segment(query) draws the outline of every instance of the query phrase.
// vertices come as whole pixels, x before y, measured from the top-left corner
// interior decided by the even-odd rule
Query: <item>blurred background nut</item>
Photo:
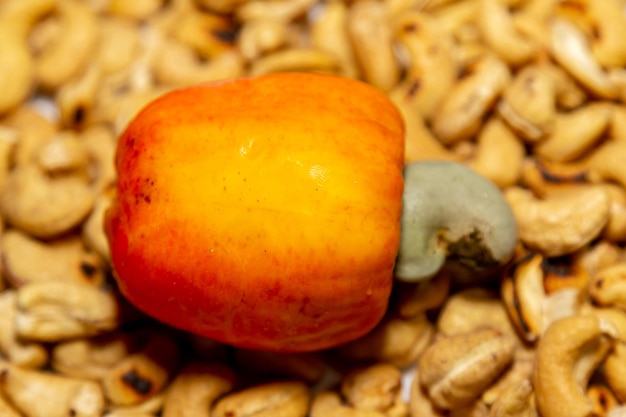
[[[30,417],[65,417],[69,416],[84,417],[100,417],[104,409],[104,399],[100,385],[94,381],[65,377],[42,371],[26,370],[0,360],[0,392],[22,415]]]
[[[521,68],[515,75],[510,85],[506,87],[497,108],[499,114],[513,130],[528,142],[536,142],[552,131],[556,113],[556,83],[543,64],[530,64]]]
[[[420,382],[436,406],[448,410],[468,405],[481,396],[484,390],[496,380],[500,375],[513,361],[515,349],[515,342],[511,337],[503,335],[494,329],[483,329],[440,338],[430,345],[421,356],[418,363]]]
[[[78,236],[68,236],[64,238],[52,241],[43,241],[33,238],[17,229],[9,229],[3,233],[0,239],[0,248],[4,275],[14,286],[18,287],[29,283],[46,281],[87,283],[98,286],[104,283],[105,277],[105,265],[102,259],[86,251],[81,240]],[[32,262],[35,258],[38,262]]]
[[[118,296],[111,292],[90,284],[75,282],[40,281],[29,283],[18,288],[17,295],[16,331],[20,337],[32,340],[45,341],[58,341],[70,338],[88,336],[114,329],[119,324],[120,316],[120,308]]]
[[[192,362],[183,368],[174,379],[166,394],[162,417],[199,417],[208,416],[213,403],[220,397],[233,389],[236,379],[235,372],[228,367],[220,364],[202,363],[196,363]]]
[[[554,322],[539,341],[537,349],[537,358],[533,378],[538,410],[541,416],[546,417],[569,415],[568,416],[589,416],[593,408],[592,402],[585,394],[590,377],[612,348],[618,333],[614,326],[607,321],[596,317],[579,315],[562,319]]]
[[[13,364],[22,368],[42,368],[48,361],[48,350],[41,344],[22,340],[18,338],[15,329],[15,318],[17,306],[16,290],[8,289],[0,292],[0,319],[0,352],[2,356]]]
[[[603,189],[591,186],[581,187],[549,196],[542,200],[536,198],[530,191],[517,187],[511,187],[505,191],[505,196],[511,207],[517,220],[521,241],[530,248],[537,249],[547,256],[558,256],[574,252],[597,237],[608,222],[610,214],[610,198]]]
[[[526,157],[522,164],[522,169],[520,181],[523,186],[527,188],[538,197],[542,198],[561,191],[575,188],[582,185],[595,184],[601,182],[601,177],[592,170],[579,164],[555,163],[541,160],[533,156],[531,157]]]
[[[400,370],[393,366],[383,363],[352,370],[343,379],[341,385],[341,391],[348,405],[360,410],[372,410],[377,411],[389,417],[402,417],[408,415],[408,409],[402,398],[401,374]]]
[[[110,368],[116,365],[129,355],[139,349],[139,342],[137,333],[121,332],[114,332],[87,338],[72,339],[58,343],[51,349],[51,367],[59,373],[73,377],[92,379],[100,379],[108,373]]]
[[[626,262],[621,262],[602,269],[592,276],[589,288],[589,293],[592,300],[596,303],[603,306],[613,306],[626,309]]]
[[[356,340],[338,348],[338,352],[349,361],[364,362],[378,361],[389,363],[401,367],[405,367],[416,362],[416,361],[433,339],[435,332],[433,324],[428,319],[424,312],[409,318],[404,318],[389,316],[383,319],[371,332]]]
[[[59,19],[59,30],[35,56],[35,74],[38,84],[43,88],[50,90],[58,88],[65,83],[82,72],[86,67],[91,58],[91,54],[97,44],[99,35],[96,16],[93,12],[84,2],[76,0],[58,0],[53,18]]]
[[[178,344],[170,334],[157,329],[149,333],[139,350],[125,357],[109,369],[100,379],[104,390],[105,396],[112,404],[125,406],[138,404],[150,398],[159,393],[165,388],[179,368],[181,359]]]
[[[47,176],[40,168],[31,164],[18,165],[12,170],[0,195],[0,208],[5,219],[11,224],[36,237],[49,238],[62,234],[77,226],[85,219],[93,207],[94,199],[93,193],[83,178],[73,175],[67,175],[52,177]]]
[[[68,173],[75,173],[78,175],[84,175],[89,161],[87,151],[75,132],[69,130],[65,130],[55,134],[47,141],[42,146],[36,154],[36,160],[39,168],[49,175]]]
[[[626,141],[614,139],[610,139],[605,141],[587,155],[583,163],[589,168],[598,173],[605,181],[614,181],[626,188],[626,170],[623,169],[623,161],[626,160]]]
[[[237,392],[229,394],[217,401],[211,412],[211,417],[227,417],[231,416],[252,417],[305,417],[308,411],[310,400],[310,392],[306,385],[297,381],[285,381],[283,382],[272,382],[253,386]]]
[[[13,111],[7,117],[2,120],[3,125],[16,131],[19,142],[16,145],[12,154],[11,162],[16,165],[33,162],[37,153],[43,144],[59,130],[57,124],[40,114],[32,104],[24,104]]]

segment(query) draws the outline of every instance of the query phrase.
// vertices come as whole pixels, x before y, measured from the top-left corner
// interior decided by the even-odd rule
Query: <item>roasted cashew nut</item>
[[[591,375],[596,368],[607,355],[618,336],[617,329],[606,320],[589,315],[580,315],[556,321],[547,330],[538,343],[536,364],[533,379],[538,410],[542,417],[558,417],[562,416],[577,417],[586,417],[591,415],[592,407],[591,401],[585,394],[585,389]]]
[[[401,240],[396,266],[396,277],[404,281],[417,281],[430,278],[436,274],[449,256],[477,268],[494,266],[509,261],[517,243],[517,228],[513,213],[497,187],[492,183],[470,169],[457,163],[442,161],[423,161],[405,165],[405,189],[403,199],[404,208],[401,223]]]

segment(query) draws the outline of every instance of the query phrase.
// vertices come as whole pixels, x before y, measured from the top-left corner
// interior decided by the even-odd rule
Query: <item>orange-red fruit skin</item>
[[[335,346],[363,335],[379,322],[387,307],[400,231],[404,129],[399,113],[383,93],[359,81],[327,75],[285,73],[189,87],[166,94],[144,108],[119,138],[116,160],[118,175],[116,200],[107,213],[105,223],[115,275],[123,294],[140,310],[173,326],[236,346],[279,351],[311,351]]]

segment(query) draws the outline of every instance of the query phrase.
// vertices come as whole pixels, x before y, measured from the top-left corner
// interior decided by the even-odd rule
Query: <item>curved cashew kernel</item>
[[[526,152],[521,142],[517,137],[507,126],[504,122],[497,118],[492,118],[483,125],[477,139],[477,149],[472,159],[469,161],[468,166],[484,177],[490,180],[500,188],[504,188],[516,184],[520,177],[525,154]]]
[[[611,139],[606,141],[594,150],[585,161],[585,165],[599,174],[604,180],[615,181],[626,187],[626,171],[624,168],[624,161],[626,161],[626,141]]]
[[[237,365],[243,369],[257,373],[275,376],[280,376],[301,379],[312,384],[320,380],[328,369],[328,365],[321,355],[316,352],[298,353],[279,353],[238,348],[234,354],[234,360]]]
[[[403,49],[406,53],[409,61],[405,82],[399,86],[406,91],[406,99],[411,101],[418,112],[427,120],[431,120],[435,112],[445,97],[451,90],[456,82],[459,69],[459,65],[455,53],[454,40],[449,32],[442,31],[436,20],[426,14],[414,11],[405,13],[392,22],[395,33],[395,40]]]
[[[562,288],[548,295],[544,286],[544,258],[541,254],[531,252],[514,263],[502,282],[501,289],[501,295],[508,313],[520,336],[528,342],[535,343],[551,323],[563,317],[575,315],[579,309],[580,288]]]
[[[520,66],[528,61],[539,52],[537,46],[529,39],[525,37],[515,29],[512,17],[506,5],[496,0],[480,0],[479,12],[477,18],[478,27],[485,42],[502,59],[510,65],[515,66]]]
[[[165,397],[165,401],[162,413],[162,417],[193,417],[207,415],[213,403],[219,398],[233,389],[236,376],[232,369],[220,364],[198,363],[192,362],[184,367],[177,375],[168,389]]]
[[[217,402],[211,411],[211,417],[228,417],[234,415],[244,417],[260,416],[264,415],[280,417],[303,417],[307,415],[310,398],[309,388],[304,384],[296,381],[287,381],[285,382],[275,382],[251,387],[224,397]]]
[[[572,260],[573,265],[586,271],[588,275],[593,276],[599,271],[607,267],[622,261],[626,261],[626,253],[623,248],[614,243],[608,242],[603,240],[586,248],[586,249],[575,254]]]
[[[200,83],[240,76],[243,72],[243,63],[240,54],[234,50],[226,52],[207,62],[200,62],[192,49],[173,39],[168,39],[163,41],[161,48],[157,51],[153,69],[155,78],[161,83],[177,87],[196,83]]]
[[[609,195],[611,200],[610,211],[610,218],[602,233],[602,238],[615,242],[624,242],[626,239],[626,187],[616,184],[606,183],[601,185]]]
[[[352,370],[346,374],[341,383],[341,391],[348,404],[357,409],[377,411],[386,415],[406,415],[406,406],[402,399],[402,375],[399,369],[388,364],[381,363],[362,368]]]
[[[459,164],[442,161],[423,161],[405,165],[405,189],[403,199],[404,208],[401,223],[401,239],[395,274],[402,281],[417,281],[431,278],[442,267],[447,255],[471,266],[480,268],[497,265],[506,262],[512,255],[517,243],[517,227],[511,210],[497,187],[492,183],[470,169]],[[466,205],[469,200],[473,202],[470,206]]]
[[[19,145],[14,148],[13,161],[16,166],[34,161],[37,153],[46,141],[58,131],[57,125],[43,116],[30,104],[26,104],[21,106],[14,111],[3,120],[4,125],[17,131],[17,135],[19,140]]]
[[[615,346],[604,362],[604,374],[608,384],[612,391],[620,402],[626,402],[626,343],[624,340],[624,336],[622,334],[622,340],[618,343]]]
[[[85,417],[100,417],[104,410],[104,399],[100,385],[94,381],[69,378],[42,371],[26,370],[0,360],[0,392],[24,415],[31,417],[64,417],[68,416]]]
[[[596,303],[603,306],[614,306],[622,308],[626,308],[626,262],[621,262],[601,270],[592,277],[589,288],[589,294]]]
[[[503,335],[497,331],[489,328],[441,338],[429,346],[420,357],[418,364],[420,371],[419,377],[421,383],[426,389],[434,404],[439,407],[447,410],[470,404],[482,394],[513,361],[515,346],[513,339]]]
[[[624,67],[626,64],[626,45],[623,43],[626,38],[626,15],[623,10],[623,2],[619,0],[600,0],[586,3],[588,15],[598,33],[591,45],[591,49],[594,56],[602,67]]]
[[[96,99],[102,76],[101,68],[97,65],[89,65],[81,76],[62,85],[57,91],[55,99],[56,103],[61,115],[61,121],[63,125],[77,129],[84,127],[89,118],[88,113],[95,105]]]
[[[35,69],[34,62],[27,41],[28,33],[37,20],[54,9],[55,5],[55,0],[39,0],[26,2],[18,0],[6,0],[0,7],[0,71],[3,75],[0,79],[0,115],[12,110],[25,100],[32,90]]]
[[[510,70],[503,61],[488,53],[480,56],[465,68],[467,75],[457,83],[443,100],[432,120],[433,133],[445,144],[452,144],[471,137],[477,131],[480,126],[482,118],[491,108],[510,81]]]
[[[287,71],[307,71],[337,73],[339,69],[339,64],[336,58],[321,50],[294,48],[288,48],[260,58],[253,63],[249,71],[249,76],[255,76],[269,73]]]
[[[542,198],[555,193],[570,189],[575,189],[581,185],[594,184],[601,181],[601,177],[593,170],[579,164],[568,164],[552,163],[545,161],[541,161],[533,157],[527,157],[522,166],[521,183],[532,191],[537,196]]]
[[[180,356],[178,345],[173,338],[165,334],[155,332],[150,335],[142,348],[138,351],[126,357],[108,370],[106,374],[100,379],[106,397],[112,404],[125,406],[138,404],[152,397],[163,390],[179,366]]]
[[[525,356],[522,354],[517,354],[510,368],[506,370],[500,378],[481,395],[481,400],[493,408],[507,407],[516,403],[524,406],[521,408],[527,408],[534,405],[530,400],[529,396],[532,394],[532,386],[530,392],[520,386],[530,384],[534,366],[534,351],[531,355]],[[494,412],[495,417],[499,415]]]
[[[57,341],[70,338],[94,335],[115,328],[119,322],[120,308],[118,298],[113,294],[105,291],[90,284],[75,282],[44,282],[31,283],[20,287],[17,294],[16,332],[21,337],[33,340],[46,341]]]
[[[350,39],[347,28],[348,16],[349,7],[342,1],[330,1],[321,6],[321,10],[310,25],[310,35],[313,48],[319,49],[337,57],[341,68],[341,74],[347,77],[355,78],[359,76],[360,71],[356,63],[356,59],[353,46]]]
[[[373,361],[386,362],[400,367],[404,367],[415,362],[433,339],[435,332],[434,327],[424,313],[408,319],[404,319],[393,317],[387,317],[370,332],[362,337],[337,349],[344,358],[354,361]]]
[[[138,349],[138,338],[126,332],[117,332],[88,338],[70,340],[56,344],[52,349],[51,367],[60,373],[72,377],[90,379],[100,379],[108,373],[110,368],[116,365],[126,357]]]
[[[530,142],[536,142],[552,131],[556,115],[556,83],[553,76],[545,69],[545,65],[531,64],[522,68],[516,75],[511,84],[504,91],[502,99],[498,105],[498,112],[511,128],[523,138]]]
[[[56,89],[83,71],[92,57],[99,35],[96,15],[86,4],[77,0],[60,0],[57,7],[62,27],[61,32],[54,42],[46,47],[35,60],[36,79],[44,88],[52,90]]]
[[[234,20],[228,16],[203,12],[195,10],[184,14],[173,28],[172,36],[176,39],[194,50],[202,59],[212,59],[234,48],[236,36],[236,28]]]
[[[436,327],[439,333],[445,336],[450,336],[478,330],[487,323],[502,334],[513,338],[517,338],[517,333],[510,320],[503,304],[496,293],[483,288],[471,288],[454,293],[450,296],[442,308],[437,318]]]
[[[575,80],[562,67],[546,62],[542,64],[542,68],[553,80],[555,86],[556,100],[557,107],[567,110],[575,109],[587,101],[587,94]]]
[[[8,280],[16,287],[36,282],[70,282],[87,283],[98,286],[104,283],[106,274],[104,262],[98,257],[86,252],[80,239],[75,236],[49,242],[40,241],[16,229],[9,229],[3,233],[0,239],[0,249],[2,253],[3,272]],[[36,258],[37,262],[33,262]]]
[[[278,19],[286,21],[291,21],[298,17],[305,15],[315,2],[315,0],[282,0],[271,2],[267,2],[263,0],[247,1],[235,10],[235,15],[238,20],[244,22],[257,19]]]
[[[442,143],[436,138],[433,135],[426,125],[413,100],[413,92],[418,88],[419,82],[416,80],[408,80],[400,84],[389,93],[389,96],[400,112],[403,118],[405,125],[405,163],[409,163],[428,159],[435,160],[460,161],[459,157],[444,147]],[[415,85],[414,89],[411,85]]]
[[[372,0],[365,0],[353,4],[349,9],[347,25],[350,38],[354,48],[355,57],[362,71],[363,79],[384,91],[389,91],[397,84],[400,77],[400,68],[393,47],[393,34],[388,21],[388,12],[384,3]]]
[[[556,321],[547,330],[539,341],[537,349],[537,357],[533,379],[538,411],[544,417],[554,417],[566,415],[572,417],[585,417],[590,415],[592,408],[591,402],[584,393],[590,376],[595,369],[606,356],[612,347],[617,336],[617,331],[610,323],[592,316],[575,316]]]
[[[569,113],[561,113],[556,116],[553,132],[536,146],[534,150],[537,155],[551,161],[560,162],[570,162],[580,157],[595,145],[608,128],[611,118],[611,108],[605,103],[596,102],[575,110]]]
[[[237,37],[237,46],[243,58],[248,62],[252,62],[269,52],[276,50],[288,43],[289,32],[287,26],[283,21],[276,19],[269,19],[267,20],[254,20],[247,22],[241,29]]]
[[[0,195],[0,208],[7,221],[36,237],[47,238],[62,234],[76,226],[85,219],[93,207],[94,199],[93,193],[82,178],[75,176],[48,177],[37,167],[31,164],[17,166],[10,174],[6,184]]]
[[[17,336],[15,330],[15,318],[17,307],[16,290],[5,290],[0,293],[0,317],[4,318],[0,322],[0,350],[5,358],[13,364],[22,368],[39,368],[45,365],[48,360],[48,353],[45,347],[41,344],[20,340]]]
[[[400,317],[407,318],[414,317],[422,313],[440,308],[446,301],[450,292],[451,282],[451,274],[444,268],[430,280],[416,283],[409,283],[398,281],[394,284],[397,296],[397,300],[395,309]]]
[[[505,191],[505,196],[512,208],[518,223],[520,238],[528,247],[539,250],[547,256],[558,256],[570,253],[582,247],[599,235],[609,220],[610,212],[610,199],[608,195],[603,189],[591,186],[568,191],[564,191],[541,200],[536,199],[530,191],[515,187],[510,188]]]
[[[550,23],[551,39],[550,38],[551,53],[555,60],[561,65],[575,78],[592,92],[597,95],[604,98],[611,99],[616,98],[617,94],[616,86],[612,83],[608,75],[601,67],[592,55],[588,42],[583,32],[573,24],[562,18],[555,17]]]
[[[41,148],[37,154],[37,165],[45,172],[50,175],[73,173],[79,174],[86,169],[89,159],[86,149],[76,132],[69,130],[65,130],[56,134],[47,141]]]
[[[511,386],[496,399],[490,408],[489,417],[538,417],[534,402],[534,391],[530,379],[524,379],[516,385]]]

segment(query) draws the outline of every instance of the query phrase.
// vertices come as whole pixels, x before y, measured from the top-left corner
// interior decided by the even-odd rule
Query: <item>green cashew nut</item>
[[[421,161],[406,165],[404,173],[405,186],[403,198],[403,213],[401,221],[401,242],[396,264],[395,274],[399,280],[412,282],[428,279],[437,273],[448,257],[455,259],[474,268],[483,268],[502,264],[511,258],[518,240],[517,225],[513,212],[499,189],[491,182],[464,165],[446,161]]]

